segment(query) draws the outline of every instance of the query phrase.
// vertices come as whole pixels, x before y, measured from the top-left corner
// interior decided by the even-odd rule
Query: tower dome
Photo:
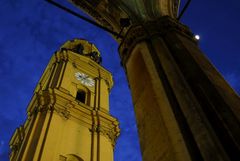
[[[73,39],[75,40],[68,41],[61,46],[60,50],[69,50],[77,54],[79,54],[90,58],[94,61],[99,64],[101,64],[102,60],[100,53],[94,44],[91,43],[86,40],[82,39]]]

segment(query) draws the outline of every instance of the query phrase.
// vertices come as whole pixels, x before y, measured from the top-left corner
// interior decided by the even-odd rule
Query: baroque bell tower
[[[94,45],[84,40],[76,39],[75,40],[66,42],[52,57],[41,78],[34,92],[34,94],[28,106],[27,111],[28,116],[26,122],[16,130],[10,141],[10,146],[11,150],[10,159],[12,161],[91,161],[113,161],[113,152],[115,141],[120,132],[117,119],[113,117],[109,114],[109,92],[113,85],[112,74],[100,65],[101,61],[100,53]]]

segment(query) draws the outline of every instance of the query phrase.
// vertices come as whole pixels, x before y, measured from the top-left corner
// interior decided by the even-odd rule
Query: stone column
[[[240,157],[240,101],[239,97],[200,50],[197,43],[189,29],[175,20],[167,16],[156,20],[132,26],[128,31],[119,48],[120,56],[128,78],[129,85],[131,89],[140,140],[142,155],[144,161],[237,161]]]

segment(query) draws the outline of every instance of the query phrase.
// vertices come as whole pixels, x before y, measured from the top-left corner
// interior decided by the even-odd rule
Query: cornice
[[[36,101],[32,100],[36,103],[30,105],[34,106],[30,108],[29,109],[28,113],[29,113],[28,117],[32,117],[32,116],[44,111],[53,111],[55,115],[59,115],[62,119],[66,121],[69,120],[74,120],[87,127],[90,131],[94,132],[98,132],[110,140],[113,146],[115,145],[115,142],[120,133],[119,124],[118,120],[109,114],[100,110],[95,110],[92,108],[84,104],[76,102],[75,100],[76,99],[71,96],[57,89],[48,89],[50,90],[40,91],[38,92],[35,97],[33,97]],[[99,120],[99,121],[98,125],[93,125],[92,121],[93,117],[95,120]]]

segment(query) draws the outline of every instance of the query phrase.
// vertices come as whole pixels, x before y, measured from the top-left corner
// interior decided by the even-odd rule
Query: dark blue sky
[[[75,38],[84,38],[95,44],[99,49],[103,57],[103,66],[113,73],[115,84],[110,96],[111,113],[119,119],[121,127],[121,135],[118,140],[115,150],[115,161],[141,161],[140,150],[138,142],[133,110],[130,94],[124,73],[122,68],[121,68],[117,50],[118,46],[111,36],[103,31],[50,5],[43,0],[1,0],[0,5],[0,105],[0,161],[8,161],[8,142],[16,127],[23,123],[26,118],[26,108],[30,100],[36,85],[52,54],[66,41]],[[183,17],[182,21],[189,26],[193,32],[201,36],[200,45],[202,50],[238,93],[240,93],[240,57],[239,53],[240,33],[240,0],[216,0],[212,1],[208,0],[191,0],[193,1]],[[59,0],[70,6],[64,0]]]

